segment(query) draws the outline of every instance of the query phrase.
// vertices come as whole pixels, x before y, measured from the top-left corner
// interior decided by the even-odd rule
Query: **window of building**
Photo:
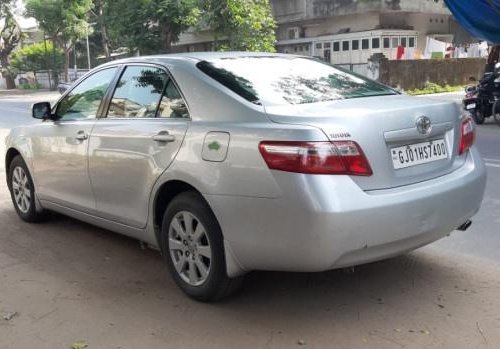
[[[352,40],[352,50],[359,50],[359,40]]]
[[[294,48],[294,52],[297,52],[298,51],[298,47],[296,45]]]
[[[413,48],[415,47],[415,38],[413,37],[409,37],[408,40],[408,47]]]
[[[372,38],[372,49],[379,49],[380,47],[380,38]]]
[[[399,44],[399,38],[397,37],[392,37],[392,48],[397,48]]]
[[[383,48],[385,49],[389,49],[390,47],[390,38],[388,37],[384,37],[383,40]]]
[[[369,39],[363,39],[362,42],[362,49],[364,50],[369,49]]]
[[[406,49],[407,45],[407,37],[401,37],[401,46],[405,47]]]
[[[322,43],[317,43],[316,45],[316,49],[322,49],[323,47]]]
[[[326,42],[328,43],[324,43],[324,48],[326,49],[330,49],[331,47],[331,42]]]
[[[350,41],[342,41],[342,51],[349,51],[350,47]]]
[[[333,43],[333,51],[335,52],[339,52],[340,50],[340,43],[341,42],[337,41]]]

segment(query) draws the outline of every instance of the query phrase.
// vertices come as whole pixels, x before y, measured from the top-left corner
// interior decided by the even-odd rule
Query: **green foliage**
[[[88,14],[92,6],[92,0],[26,0],[26,15],[35,18],[38,22],[41,28],[50,36],[55,40],[60,36],[60,39],[63,44],[67,41],[81,39],[90,32],[90,28],[87,19]]]
[[[261,51],[274,52],[276,39],[275,35],[276,23],[273,17],[269,0],[208,0],[205,6],[209,26],[214,30],[216,37],[216,50],[247,51]]]
[[[115,48],[124,46],[129,48],[132,52],[138,51],[142,54],[164,53],[170,51],[171,43],[177,41],[181,32],[196,24],[201,14],[198,0],[137,0],[133,1],[125,0],[109,0],[103,3],[105,20],[111,42]]]
[[[423,89],[417,89],[406,91],[410,95],[417,95],[432,94],[436,93],[455,92],[461,91],[463,90],[463,86],[451,86],[449,85],[441,86],[435,83],[432,83],[428,82]]]
[[[43,86],[39,83],[24,83],[19,86],[20,89],[25,90],[37,90],[42,88]]]
[[[36,72],[47,69],[56,70],[63,64],[63,52],[59,49],[54,49],[52,42],[47,42],[46,47],[44,42],[41,42],[26,46],[14,52],[11,56],[10,60],[11,66],[19,71],[32,72]]]

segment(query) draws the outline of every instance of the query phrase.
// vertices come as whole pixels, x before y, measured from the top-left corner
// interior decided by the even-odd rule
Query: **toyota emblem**
[[[430,118],[426,116],[420,116],[416,121],[416,126],[419,133],[423,135],[426,135],[430,133],[432,126],[432,124]]]

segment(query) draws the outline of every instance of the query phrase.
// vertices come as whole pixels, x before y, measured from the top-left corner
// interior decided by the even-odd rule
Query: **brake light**
[[[326,174],[366,176],[371,176],[373,172],[362,150],[356,142],[350,141],[320,142],[269,141],[262,141],[258,147],[269,168],[271,169],[289,172],[311,174]]]
[[[460,142],[459,153],[460,155],[467,151],[473,144],[475,140],[475,128],[473,119],[471,117],[467,117],[462,121],[461,126],[461,138]]]

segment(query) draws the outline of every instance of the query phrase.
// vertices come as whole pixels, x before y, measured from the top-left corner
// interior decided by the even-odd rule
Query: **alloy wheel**
[[[12,175],[12,189],[15,201],[17,207],[21,212],[25,214],[29,211],[31,204],[31,187],[28,178],[27,174],[23,168],[18,166],[14,168]]]
[[[212,252],[210,242],[205,228],[198,218],[188,211],[181,211],[174,216],[169,226],[168,236],[169,252],[176,271],[181,278],[187,283],[192,286],[200,286],[206,281],[209,275],[211,266]]]

